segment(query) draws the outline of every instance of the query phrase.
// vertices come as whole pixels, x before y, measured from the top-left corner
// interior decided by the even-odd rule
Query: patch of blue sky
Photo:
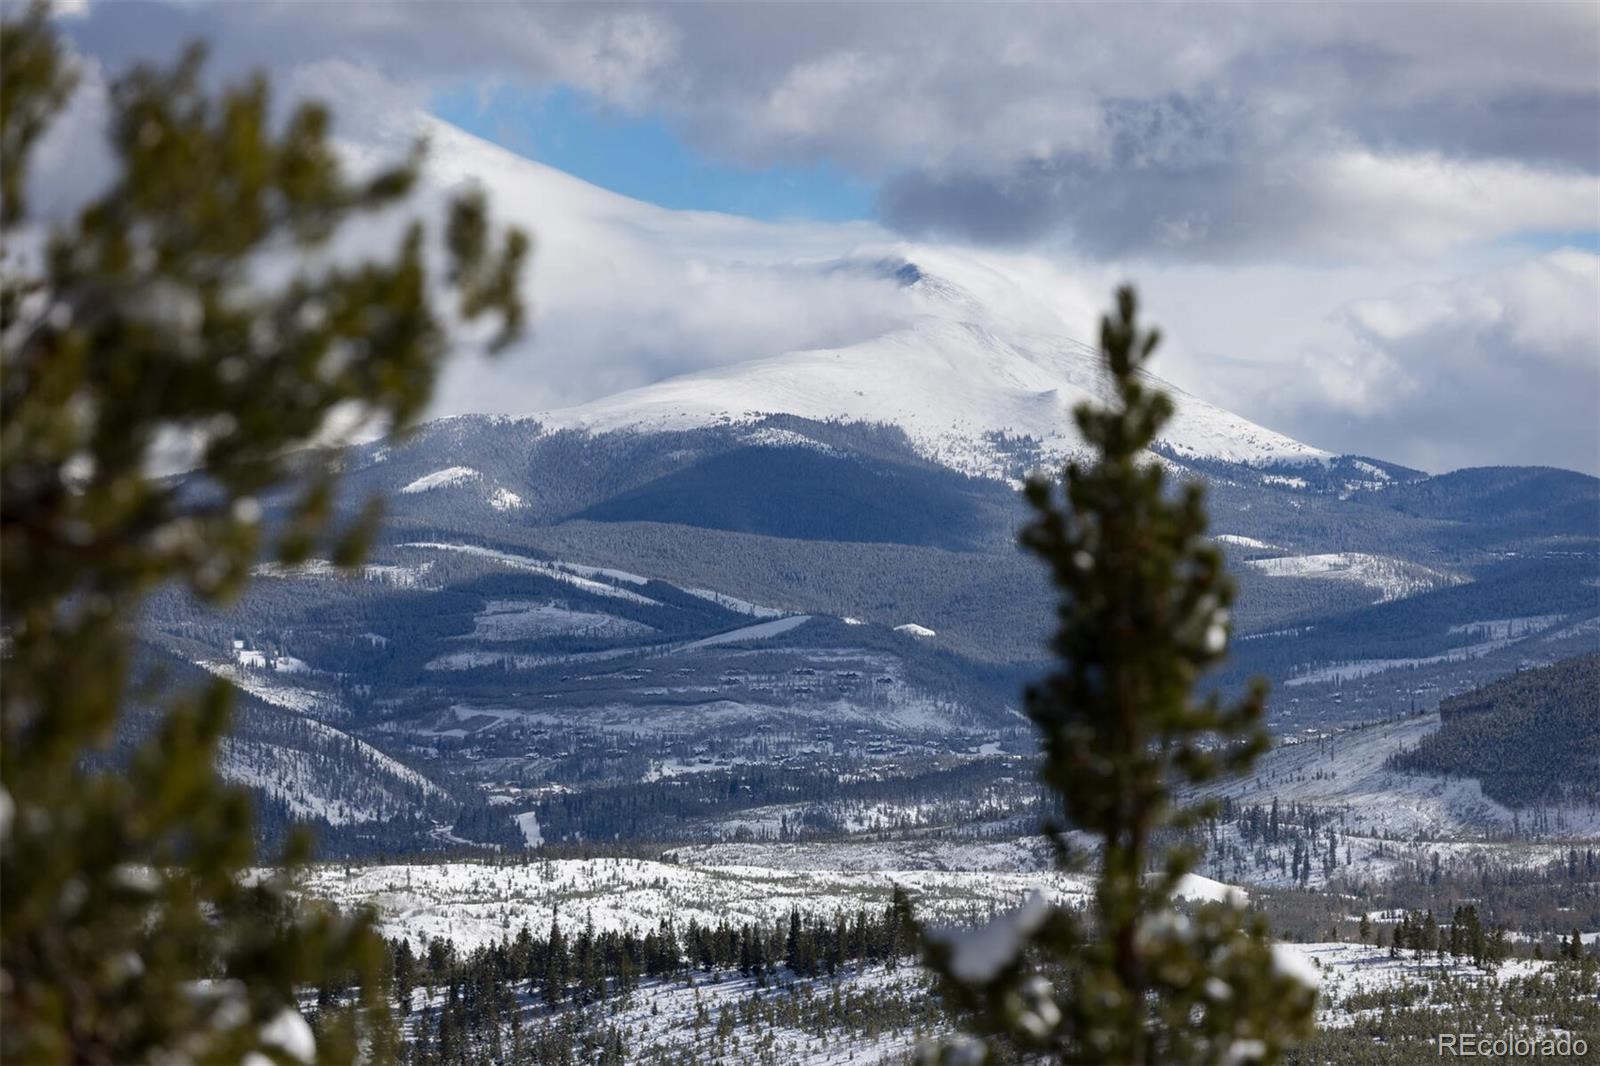
[[[1542,231],[1531,231],[1514,235],[1503,242],[1520,249],[1544,252],[1570,248],[1600,255],[1600,228],[1589,229]]]
[[[539,90],[505,84],[490,89],[466,83],[435,95],[429,108],[437,116],[513,152],[554,167],[608,190],[671,209],[716,211],[770,221],[844,222],[872,218],[876,187],[827,163],[780,165],[762,169],[743,168],[712,160],[683,140],[660,116],[625,116],[611,113],[569,89]]]

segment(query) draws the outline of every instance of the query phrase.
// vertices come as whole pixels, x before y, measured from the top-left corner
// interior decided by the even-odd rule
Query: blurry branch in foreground
[[[396,207],[415,186],[422,154],[359,182],[343,173],[323,106],[303,103],[277,124],[261,78],[214,93],[203,86],[198,48],[170,68],[137,67],[112,85],[108,136],[117,169],[107,192],[49,231],[29,218],[25,192],[30,155],[74,86],[47,12],[38,6],[0,28],[0,233],[5,243],[0,279],[0,670],[0,1059],[11,1062],[237,1061],[256,1050],[287,1060],[391,1056],[393,1038],[379,984],[381,945],[366,921],[295,907],[284,876],[243,878],[255,849],[247,795],[220,782],[213,764],[228,728],[229,686],[220,682],[175,703],[115,771],[91,767],[125,722],[134,619],[145,594],[172,580],[211,603],[237,595],[263,551],[290,565],[322,551],[344,565],[359,560],[378,512],[340,526],[333,511],[336,466],[309,453],[353,412],[369,425],[404,430],[424,409],[450,345],[445,321],[485,319],[499,327],[492,345],[505,346],[524,325],[518,282],[530,241],[518,231],[495,235],[480,197],[455,199],[436,253],[421,222],[404,224],[385,256],[340,262],[329,244],[348,222]],[[297,991],[321,983],[357,989],[348,1006],[317,1017],[316,1045],[294,1008]],[[290,499],[270,544],[264,543],[261,497],[276,490]],[[163,456],[178,447],[184,478],[162,477]],[[281,859],[287,871],[308,855],[301,839]]]
[[[1146,451],[1173,412],[1172,401],[1141,373],[1160,336],[1139,326],[1134,290],[1124,287],[1102,325],[1101,346],[1114,396],[1108,405],[1079,404],[1074,420],[1091,456],[1067,464],[1063,485],[1035,476],[1024,490],[1034,514],[1021,543],[1046,563],[1059,596],[1053,650],[1057,668],[1026,692],[1026,711],[1042,736],[1044,783],[1059,802],[1062,821],[1045,827],[1063,870],[1078,863],[1068,828],[1092,839],[1099,873],[1083,912],[1035,897],[1023,908],[969,934],[950,935],[922,929],[926,956],[946,1000],[965,1016],[972,1036],[931,1051],[947,1063],[980,1063],[1000,1049],[1024,1060],[1094,1063],[1257,1063],[1273,1061],[1311,1025],[1316,990],[1294,957],[1276,953],[1262,919],[1249,917],[1230,901],[1210,902],[1182,915],[1173,907],[1179,882],[1195,863],[1192,849],[1160,847],[1158,835],[1192,827],[1213,813],[1209,805],[1178,806],[1179,788],[1247,772],[1268,741],[1261,723],[1266,689],[1259,683],[1237,704],[1192,694],[1198,676],[1225,656],[1234,591],[1218,549],[1204,538],[1207,519],[1198,483],[1170,492],[1162,465]]]

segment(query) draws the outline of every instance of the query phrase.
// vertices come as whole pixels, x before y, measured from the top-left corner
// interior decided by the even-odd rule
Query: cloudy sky
[[[558,215],[619,218],[605,203],[543,177],[524,211],[544,240],[533,293],[541,307],[538,334],[502,367],[465,366],[445,387],[440,409],[538,410],[706,365],[832,342],[883,326],[875,291],[789,283],[777,267],[873,245],[949,247],[1060,285],[1064,304],[1087,306],[1119,278],[1136,279],[1173,341],[1157,370],[1192,392],[1316,445],[1439,470],[1490,463],[1544,463],[1600,473],[1600,15],[1596,4],[931,5],[592,5],[293,3],[157,4],[94,1],[72,5],[61,22],[90,77],[47,157],[56,196],[93,185],[96,88],[134,59],[169,59],[186,38],[209,40],[217,77],[263,67],[289,92],[317,92],[335,105],[350,144],[386,144],[400,115],[425,113],[584,181],[666,209],[733,213],[756,221],[690,225],[653,212],[612,226],[603,263],[593,233]]]

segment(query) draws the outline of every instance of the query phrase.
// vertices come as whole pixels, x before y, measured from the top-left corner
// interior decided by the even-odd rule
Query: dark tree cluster
[[[1600,653],[1567,659],[1549,666],[1517,673],[1476,690],[1444,701],[1440,706],[1441,728],[1412,750],[1394,755],[1390,765],[1400,770],[1478,778],[1486,794],[1516,808],[1556,803],[1600,803]]]
[[[898,895],[887,906],[828,917],[792,911],[786,920],[768,925],[726,922],[704,927],[693,919],[682,929],[668,919],[645,932],[598,930],[587,923],[575,933],[556,919],[545,937],[534,936],[525,924],[513,937],[463,953],[447,938],[434,938],[418,948],[405,939],[389,941],[389,990],[406,1029],[408,1061],[431,1066],[488,1060],[521,1064],[624,1061],[620,1035],[603,1024],[605,1004],[638,991],[643,984],[715,982],[736,976],[750,980],[756,989],[785,987],[870,966],[894,968],[913,951],[901,917],[903,901]],[[818,1026],[840,1024],[822,1008]],[[328,989],[327,1001],[337,1003],[338,989]]]

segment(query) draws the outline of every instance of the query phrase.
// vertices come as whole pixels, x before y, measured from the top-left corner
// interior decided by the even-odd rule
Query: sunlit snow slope
[[[996,437],[1033,438],[1047,460],[1076,446],[1070,409],[1103,388],[1097,353],[1079,340],[1100,298],[1073,279],[1030,271],[1010,260],[962,248],[905,242],[871,226],[793,227],[705,212],[673,211],[616,195],[432,121],[429,131],[437,150],[430,177],[444,187],[468,180],[491,190],[498,211],[538,232],[542,260],[562,263],[561,271],[542,274],[535,295],[546,333],[568,313],[593,321],[630,316],[665,322],[681,314],[722,324],[710,334],[744,338],[737,349],[718,356],[716,366],[536,416],[548,429],[585,428],[594,431],[680,429],[780,415],[898,425],[925,456],[969,473],[994,475],[1015,465],[1000,460],[1019,446]],[[1162,383],[1178,400],[1178,412],[1162,441],[1180,455],[1245,463],[1322,460],[1329,455]],[[796,326],[796,319],[832,325]]]
[[[899,425],[924,455],[970,474],[994,474],[1000,467],[1001,435],[1034,438],[1050,458],[1077,446],[1070,410],[1083,399],[1103,396],[1104,384],[1095,351],[1067,336],[1011,327],[957,282],[925,273],[916,263],[891,260],[876,264],[904,279],[921,312],[907,325],[862,342],[836,349],[800,351],[671,379],[572,408],[537,416],[551,428],[584,428],[599,432],[621,429],[680,429],[778,414]],[[1329,455],[1159,382],[1176,396],[1179,411],[1161,441],[1182,455],[1245,463],[1322,460]]]

